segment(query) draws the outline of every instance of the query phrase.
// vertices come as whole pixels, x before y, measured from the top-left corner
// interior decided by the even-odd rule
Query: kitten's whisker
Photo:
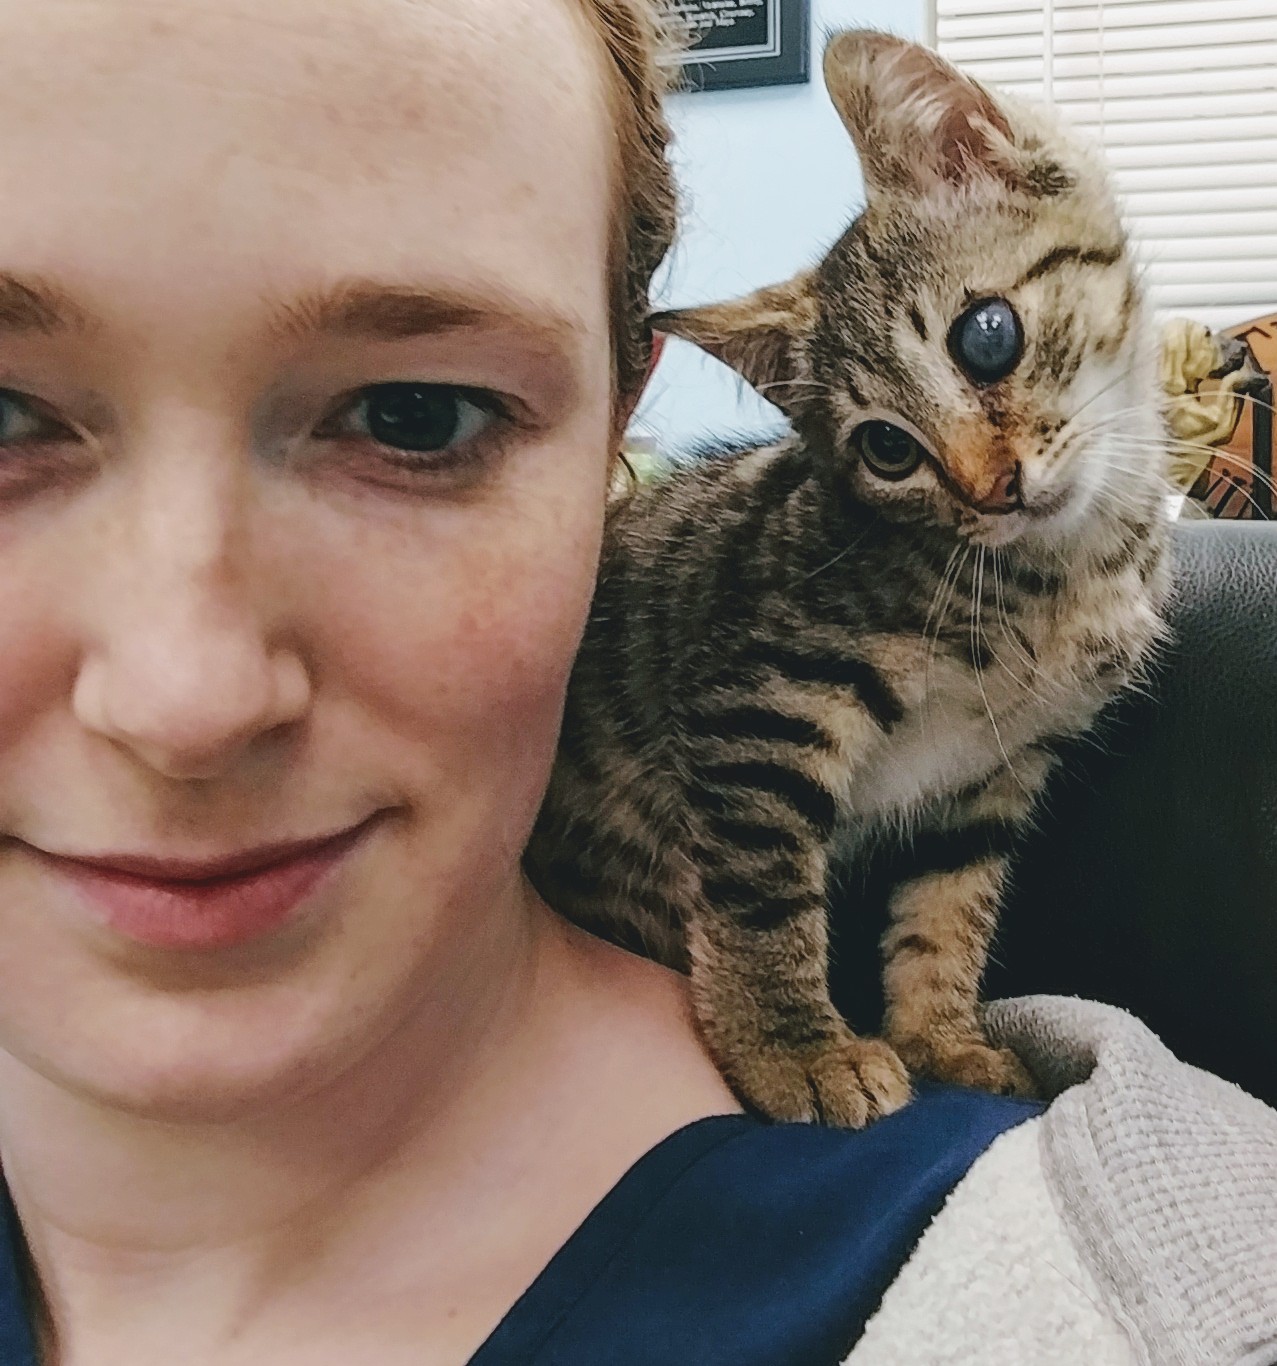
[[[995,614],[1002,634],[1029,670],[1029,681],[1022,680],[1013,670],[1007,670],[1033,697],[1041,697],[1032,681],[1043,677],[1039,663],[1022,644],[1016,628],[1012,626],[1005,600],[1005,592],[1002,574],[1001,550],[995,548],[993,554],[993,572],[995,595]]]
[[[1230,490],[1236,493],[1240,493],[1255,511],[1256,515],[1253,520],[1260,521],[1271,521],[1270,515],[1264,509],[1256,497],[1238,482],[1228,480]]]
[[[1092,405],[1110,393],[1119,385],[1130,379],[1132,374],[1132,368],[1128,367],[1117,375],[1088,399],[1083,402],[1070,418],[1070,422],[1074,421]],[[1128,411],[1143,411],[1143,408],[1137,405]]]
[[[1108,470],[1119,474],[1146,477],[1150,474],[1145,460],[1146,452],[1138,450],[1125,450],[1113,447],[1106,452],[1105,463]],[[1136,496],[1140,490],[1123,487],[1112,491]],[[1134,457],[1126,459],[1122,457]]]
[[[973,596],[971,622],[972,662],[984,708],[990,722],[996,742],[1007,768],[1016,784],[1028,799],[1032,800],[1032,795],[1021,779],[1011,760],[1002,737],[993,708],[990,703],[980,661],[980,650],[984,642],[981,624],[981,607],[987,547],[981,546],[977,559],[975,589]]]
[[[1222,391],[1206,391],[1201,393],[1189,393],[1180,395],[1168,396],[1166,400],[1167,404],[1190,404],[1201,398],[1212,399],[1218,396]],[[1267,402],[1252,394],[1243,394],[1231,393],[1231,397],[1243,403],[1251,404],[1256,408],[1265,410],[1271,413],[1277,413],[1277,407],[1272,403]]]
[[[764,384],[753,386],[759,394],[763,394],[777,388],[793,388],[802,387],[815,389],[825,392],[834,392],[834,387],[824,382],[812,380],[791,379],[772,381]]]
[[[985,643],[994,661],[1008,678],[1031,698],[1037,701],[1045,701],[1030,679],[1026,679],[1022,674],[1010,666],[996,648],[986,634]],[[999,609],[995,599],[994,608],[994,620],[1003,639],[1014,645],[1009,629],[1009,624],[1003,613]]]
[[[949,556],[943,571],[936,591],[933,595],[927,616],[924,623],[923,632],[924,640],[928,636],[931,624],[937,608],[942,591],[947,583],[955,562],[964,549],[963,544],[960,540],[954,547]]]
[[[1210,456],[1212,460],[1233,465],[1252,474],[1256,480],[1271,488],[1277,488],[1277,481],[1256,466],[1249,460],[1223,447],[1194,442],[1175,442],[1182,449],[1193,450]],[[1132,436],[1118,439],[1119,446],[1124,445],[1129,448],[1129,453],[1141,453],[1146,447],[1142,438]]]
[[[1115,387],[1129,377],[1129,372],[1124,372],[1083,403],[1074,411],[1053,436],[1051,446],[1055,447],[1067,440],[1085,439],[1109,426],[1118,424],[1132,416],[1146,416],[1149,410],[1146,404],[1134,404],[1104,415],[1093,422],[1079,427],[1078,421],[1093,404],[1110,393]]]
[[[1215,456],[1222,464],[1231,466],[1250,475],[1254,481],[1266,488],[1271,492],[1277,493],[1277,479],[1267,474],[1245,458],[1236,455],[1230,452],[1216,451]]]
[[[1123,492],[1108,486],[1100,489],[1097,494],[1097,503],[1107,511],[1111,512],[1124,520],[1132,522],[1143,522],[1164,517],[1169,522],[1169,513],[1159,509],[1151,512],[1147,505],[1128,496],[1124,496]],[[1167,493],[1168,498],[1171,491],[1168,486]]]
[[[1157,409],[1151,409],[1147,403],[1136,403],[1114,410],[1099,417],[1093,425],[1100,425],[1115,421],[1120,421],[1133,416],[1147,417],[1158,413]],[[1069,422],[1074,421],[1084,413],[1093,400],[1087,400],[1073,415]]]
[[[1121,443],[1129,443],[1154,452],[1166,450],[1172,451],[1177,450],[1212,452],[1227,449],[1224,447],[1177,437],[1169,437],[1162,439],[1131,432],[1116,431],[1100,434],[1105,442],[1115,441]]]
[[[1104,442],[1115,437],[1138,437],[1168,453],[1173,443],[1173,439],[1168,432],[1164,434],[1160,432],[1138,433],[1131,432],[1122,425],[1129,414],[1115,414],[1070,433],[1071,438],[1084,442]]]
[[[1149,439],[1112,433],[1101,438],[1106,462],[1112,465],[1116,464],[1114,457],[1120,454],[1139,458],[1138,463],[1125,462],[1119,466],[1123,471],[1135,473],[1147,478],[1157,472],[1152,466],[1156,463],[1156,458],[1170,454],[1166,447],[1160,443]],[[1169,470],[1171,460],[1167,459],[1164,466]]]
[[[831,569],[843,560],[857,548],[868,534],[867,530],[855,541],[836,554],[830,559],[805,575],[799,582],[806,583]]]
[[[1254,482],[1277,495],[1277,480],[1260,470],[1244,458],[1215,447],[1204,446],[1200,448],[1211,453],[1212,459],[1227,466],[1234,466],[1237,470],[1249,474]],[[1241,481],[1229,480],[1230,486],[1247,500],[1259,515],[1258,520],[1269,520],[1269,516],[1254,496],[1246,489]],[[1133,446],[1128,453],[1141,454],[1142,450],[1137,446]],[[1182,493],[1186,491],[1181,486],[1176,491]],[[1128,470],[1139,467],[1127,466]],[[1139,438],[1130,438],[1132,442]]]
[[[923,638],[925,651],[924,700],[926,727],[930,729],[932,717],[931,704],[931,681],[934,658],[939,645],[939,637],[948,603],[953,590],[951,574],[956,582],[956,575],[960,572],[959,557],[963,555],[964,546],[959,541],[950,555],[930,605],[923,631]],[[933,617],[935,621],[934,635],[932,631]]]
[[[959,541],[951,555],[937,593],[937,598],[944,594],[935,621],[935,627],[927,647],[924,680],[924,702],[926,727],[930,732],[932,723],[932,682],[935,658],[938,651],[940,634],[959,580],[973,549],[971,543]],[[924,628],[924,645],[927,640],[927,630]],[[932,616],[929,612],[928,625]]]

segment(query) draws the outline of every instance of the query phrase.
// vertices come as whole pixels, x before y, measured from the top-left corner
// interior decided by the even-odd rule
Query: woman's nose
[[[280,638],[286,623],[277,619],[282,589],[262,564],[255,568],[242,511],[234,500],[212,493],[202,502],[188,486],[177,507],[158,507],[106,538],[110,547],[100,568],[93,623],[75,680],[72,705],[80,724],[126,748],[150,768],[173,778],[210,779],[225,773],[261,737],[303,717],[310,707],[311,679],[300,654]]]

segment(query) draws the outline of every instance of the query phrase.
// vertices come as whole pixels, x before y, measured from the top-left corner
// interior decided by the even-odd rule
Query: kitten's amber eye
[[[958,318],[950,332],[949,349],[954,359],[970,378],[982,385],[996,383],[1011,374],[1019,364],[1024,348],[1023,330],[1017,314],[1009,302],[1000,298],[990,298],[974,304]]]
[[[894,481],[905,479],[920,466],[925,456],[924,448],[913,436],[899,427],[884,421],[869,421],[860,425],[853,434],[852,442],[867,466],[881,478]]]

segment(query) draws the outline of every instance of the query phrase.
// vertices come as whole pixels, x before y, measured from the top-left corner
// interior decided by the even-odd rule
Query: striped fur
[[[546,900],[583,925],[690,972],[697,1021],[715,1058],[744,1101],[775,1118],[858,1125],[905,1102],[908,1068],[999,1091],[1027,1091],[1032,1083],[1014,1055],[988,1046],[977,1020],[978,994],[1008,861],[1051,767],[1054,741],[1086,730],[1103,704],[1138,675],[1162,631],[1166,488],[1156,387],[1139,288],[1102,166],[1039,110],[1006,109],[922,49],[874,34],[840,34],[826,55],[827,81],[865,160],[868,208],[817,269],[744,300],[658,320],[714,351],[789,410],[795,435],[778,446],[705,459],[623,502],[611,520],[593,613],[570,688],[560,755],[527,861]],[[911,870],[896,889],[883,948],[888,1006],[884,1042],[854,1036],[828,1000],[826,881],[833,851],[899,840],[910,852]],[[945,350],[949,327],[973,296],[1010,298],[1027,332],[1022,361],[1005,381],[976,387]],[[850,434],[866,419],[890,419],[920,436],[929,458],[906,480],[878,479],[857,454]],[[1011,452],[1020,464],[1022,507],[989,514],[971,505],[985,468]]]

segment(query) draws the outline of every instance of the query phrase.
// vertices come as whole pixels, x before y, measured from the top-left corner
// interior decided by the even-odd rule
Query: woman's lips
[[[336,869],[370,829],[371,820],[324,840],[256,850],[227,859],[200,863],[146,856],[113,856],[79,859],[38,852],[42,863],[76,891],[92,917],[127,938],[152,947],[174,950],[208,950],[229,948],[263,936],[283,925]]]

